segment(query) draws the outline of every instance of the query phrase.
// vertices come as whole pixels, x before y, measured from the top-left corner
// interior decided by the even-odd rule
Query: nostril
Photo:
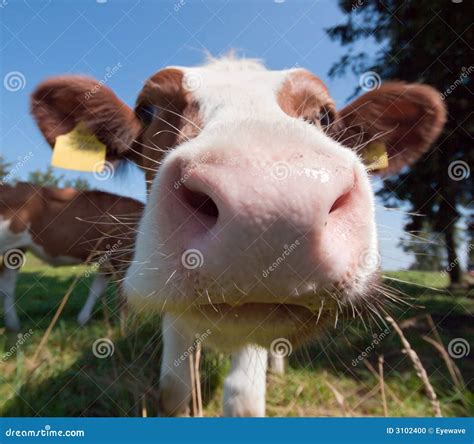
[[[214,219],[217,219],[219,215],[218,207],[217,206],[211,197],[204,193],[198,191],[194,191],[184,186],[183,189],[183,195],[184,199],[189,206],[193,208],[196,212],[204,215]]]
[[[333,204],[329,212],[329,214],[330,214],[345,206],[348,202],[350,198],[352,190],[343,194],[338,198],[336,200]]]
[[[357,177],[355,173],[353,174],[353,178],[349,183],[349,177],[347,177],[347,182],[344,191],[333,203],[329,211],[329,214],[336,212],[348,206],[351,206],[351,202],[353,201],[353,194],[356,192],[358,185]]]

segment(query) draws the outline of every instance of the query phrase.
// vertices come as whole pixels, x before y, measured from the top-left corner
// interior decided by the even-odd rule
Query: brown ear
[[[82,123],[107,147],[107,157],[112,160],[121,156],[129,149],[133,140],[137,135],[140,129],[140,124],[133,111],[114,94],[108,87],[89,77],[69,75],[50,78],[41,83],[33,93],[31,99],[31,111],[45,137],[53,148],[57,136],[70,132],[77,124]]]
[[[425,152],[441,133],[446,120],[446,110],[439,93],[433,88],[425,85],[417,84],[407,84],[400,82],[383,83],[378,89],[366,93],[348,105],[340,111],[337,128],[339,134],[338,139],[345,145],[356,148],[360,146],[363,151],[364,145],[371,141],[381,142],[385,144],[389,159],[388,168],[377,172],[383,174],[395,173],[405,166],[412,164]]]

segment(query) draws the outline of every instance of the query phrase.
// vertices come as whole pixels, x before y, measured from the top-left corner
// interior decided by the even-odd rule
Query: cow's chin
[[[202,333],[205,337],[205,345],[230,350],[249,343],[257,344],[267,348],[272,348],[272,345],[282,341],[297,347],[308,341],[317,334],[334,314],[327,310],[316,313],[303,306],[288,304],[262,303],[245,303],[236,307],[225,303],[198,305],[181,314],[176,313],[183,322],[184,328],[190,328],[197,338]]]

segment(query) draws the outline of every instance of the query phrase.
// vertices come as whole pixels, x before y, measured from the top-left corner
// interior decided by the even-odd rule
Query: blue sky
[[[202,62],[205,49],[215,56],[234,48],[245,56],[263,59],[269,68],[278,69],[300,66],[309,69],[325,81],[338,106],[344,105],[358,83],[358,78],[349,74],[341,79],[330,79],[327,74],[331,66],[346,50],[328,38],[324,29],[344,20],[334,0],[248,0],[226,1],[183,0],[169,1],[131,0],[65,0],[61,1],[21,0],[0,0],[1,33],[0,38],[0,61],[2,81],[0,88],[0,151],[8,161],[15,163],[29,151],[34,154],[15,171],[16,179],[26,179],[29,171],[48,168],[52,153],[29,115],[29,96],[36,85],[46,77],[63,73],[83,73],[103,80],[109,72],[115,72],[106,82],[128,105],[133,105],[137,95],[147,77],[167,65],[193,65]],[[377,210],[384,269],[400,269],[410,264],[410,258],[396,247],[402,231],[403,216],[399,213]],[[95,180],[91,174],[57,170],[68,178],[85,177],[94,187],[142,199],[145,195],[144,179],[138,170],[130,169],[127,174],[105,181]],[[6,88],[5,83],[12,72],[20,79],[19,86]],[[373,53],[377,48],[372,41],[362,44],[366,51]]]

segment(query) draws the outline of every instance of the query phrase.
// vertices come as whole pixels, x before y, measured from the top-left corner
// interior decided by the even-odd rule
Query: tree
[[[90,190],[90,185],[87,180],[79,177],[73,180],[65,180],[62,186],[64,187],[68,187],[83,191]]]
[[[408,267],[412,270],[431,271],[439,271],[443,269],[443,264],[445,261],[445,247],[441,237],[433,232],[432,228],[425,221],[420,232],[413,234],[407,238],[403,237],[400,241],[399,246],[406,252],[414,254],[414,262]]]
[[[54,173],[54,169],[50,166],[45,171],[37,170],[29,173],[28,178],[28,182],[38,185],[43,186],[59,187],[62,180],[65,177],[61,175],[57,177]]]
[[[451,283],[458,283],[462,278],[455,237],[455,227],[461,216],[460,208],[472,205],[474,189],[473,180],[474,152],[471,148],[474,125],[473,119],[468,120],[471,112],[473,66],[469,63],[471,52],[469,45],[474,41],[471,4],[467,2],[447,2],[440,0],[409,0],[402,2],[394,0],[360,0],[356,2],[339,0],[340,7],[347,16],[347,22],[327,30],[330,37],[349,47],[349,51],[329,71],[332,76],[342,75],[349,69],[358,76],[371,70],[384,79],[402,79],[409,82],[422,82],[432,85],[440,91],[448,109],[448,120],[443,133],[431,151],[425,154],[421,160],[409,170],[404,170],[396,177],[385,180],[383,187],[378,193],[389,206],[399,205],[401,201],[408,202],[414,212],[424,214],[430,227],[444,237],[447,261],[455,266],[449,268]],[[355,42],[369,37],[380,43],[383,48],[370,58],[365,52],[353,53],[352,46]],[[422,228],[422,218],[408,216],[406,230],[419,232]]]
[[[6,161],[3,155],[0,154],[0,183],[4,183],[3,182],[8,175],[10,171],[12,164]]]
[[[29,173],[28,182],[38,185],[43,186],[60,187],[64,188],[69,187],[74,188],[80,190],[89,190],[90,186],[87,180],[82,178],[70,179],[65,179],[63,175],[56,175],[53,167],[49,166],[45,171],[37,170]]]

